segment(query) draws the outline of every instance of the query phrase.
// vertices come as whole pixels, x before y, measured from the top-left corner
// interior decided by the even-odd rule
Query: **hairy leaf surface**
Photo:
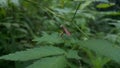
[[[90,39],[92,40],[82,41],[81,44],[85,46],[83,47],[87,47],[87,48],[92,50],[93,51],[97,53],[95,54],[100,54],[107,57],[112,59],[113,60],[118,61],[116,62],[120,62],[120,48],[119,47],[115,47],[115,45],[111,43],[106,40],[96,39]]]
[[[64,54],[65,52],[61,49],[56,47],[50,46],[45,46],[43,47],[31,49],[25,50],[27,51],[22,51],[11,54],[3,56],[0,57],[0,59],[10,60],[17,61],[25,61],[29,60],[38,59],[44,57],[51,56]]]
[[[35,62],[31,65],[26,68],[65,68],[66,66],[66,62],[67,64],[65,57],[64,56],[60,56],[58,57],[54,57],[44,58]]]

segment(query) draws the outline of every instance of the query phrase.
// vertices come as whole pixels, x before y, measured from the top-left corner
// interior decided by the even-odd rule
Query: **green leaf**
[[[95,7],[100,8],[108,8],[115,5],[114,3],[106,4],[108,3],[102,3],[100,4],[99,4]]]
[[[71,68],[79,68],[79,66],[74,64],[70,62],[67,62],[68,66]]]
[[[119,21],[115,23],[110,23],[110,25],[114,25],[117,29],[120,29],[120,21]]]
[[[53,44],[58,43],[62,43],[63,41],[59,34],[57,33],[53,33],[49,35],[50,34],[45,33],[44,32],[42,37],[38,37],[33,40],[33,41],[37,41],[37,44],[44,42],[46,43]]]
[[[31,65],[26,68],[65,68],[67,63],[67,62],[64,56],[57,56],[59,57],[54,57],[44,58],[35,62]]]
[[[110,61],[111,60],[105,57],[103,57],[97,56],[96,58],[92,59],[92,63],[94,68],[103,68],[104,65]]]
[[[43,47],[31,49],[25,50],[27,51],[22,51],[11,54],[3,56],[0,57],[0,59],[10,60],[15,61],[26,61],[30,60],[37,59],[44,57],[51,56],[64,54],[65,52],[61,49],[56,47],[50,46],[45,46]]]
[[[95,54],[101,54],[99,55],[105,56],[111,59],[117,61],[115,62],[120,62],[120,48],[113,46],[115,45],[111,43],[106,40],[96,39],[90,39],[92,40],[82,41],[80,44],[89,49],[95,52],[97,53]]]
[[[80,9],[82,10],[91,4],[93,2],[90,0],[88,1],[84,2],[86,3],[81,4]]]
[[[78,55],[78,51],[74,50],[69,50],[67,54],[67,58],[77,59],[81,59],[82,58]]]

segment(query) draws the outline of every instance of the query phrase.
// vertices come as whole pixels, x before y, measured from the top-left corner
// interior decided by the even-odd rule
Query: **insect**
[[[63,29],[64,33],[68,36],[72,35],[71,34],[65,26],[61,25],[60,27]]]

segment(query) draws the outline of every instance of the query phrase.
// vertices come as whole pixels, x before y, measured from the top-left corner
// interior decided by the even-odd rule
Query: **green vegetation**
[[[0,53],[0,68],[120,68],[120,31],[120,13],[119,4],[111,0],[58,0],[0,0]],[[95,3],[99,2],[99,4]]]

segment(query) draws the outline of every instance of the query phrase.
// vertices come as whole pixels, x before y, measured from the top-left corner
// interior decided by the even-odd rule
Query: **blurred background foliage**
[[[51,34],[52,33],[57,32],[60,34],[64,33],[63,32],[62,28],[61,30],[61,25],[65,25],[70,32],[73,37],[73,38],[77,38],[81,40],[86,40],[90,38],[96,38],[105,39],[117,45],[115,46],[119,47],[120,43],[120,1],[118,0],[0,0],[0,53],[1,51],[0,55],[3,55],[17,51],[20,51],[25,49],[40,46],[33,41],[31,41],[35,38],[39,36],[41,36],[45,33]],[[23,68],[22,65],[24,66],[25,64],[18,65],[14,62],[5,61],[1,60],[0,63],[0,67],[3,68]],[[86,56],[86,58],[85,59],[83,58],[82,62],[83,68],[91,68],[91,65],[92,63],[89,62],[90,59],[85,54],[85,53],[81,51],[81,56]],[[108,62],[110,63],[105,62],[104,68],[120,68],[120,65],[113,61]],[[93,65],[97,62],[101,62],[100,59],[102,58],[97,57],[95,61],[93,61]],[[71,44],[68,42],[74,43],[78,41],[72,40],[70,41],[66,41],[65,45]],[[93,68],[102,68],[96,66]],[[65,36],[65,33],[62,35]],[[65,47],[64,45],[63,48]]]

